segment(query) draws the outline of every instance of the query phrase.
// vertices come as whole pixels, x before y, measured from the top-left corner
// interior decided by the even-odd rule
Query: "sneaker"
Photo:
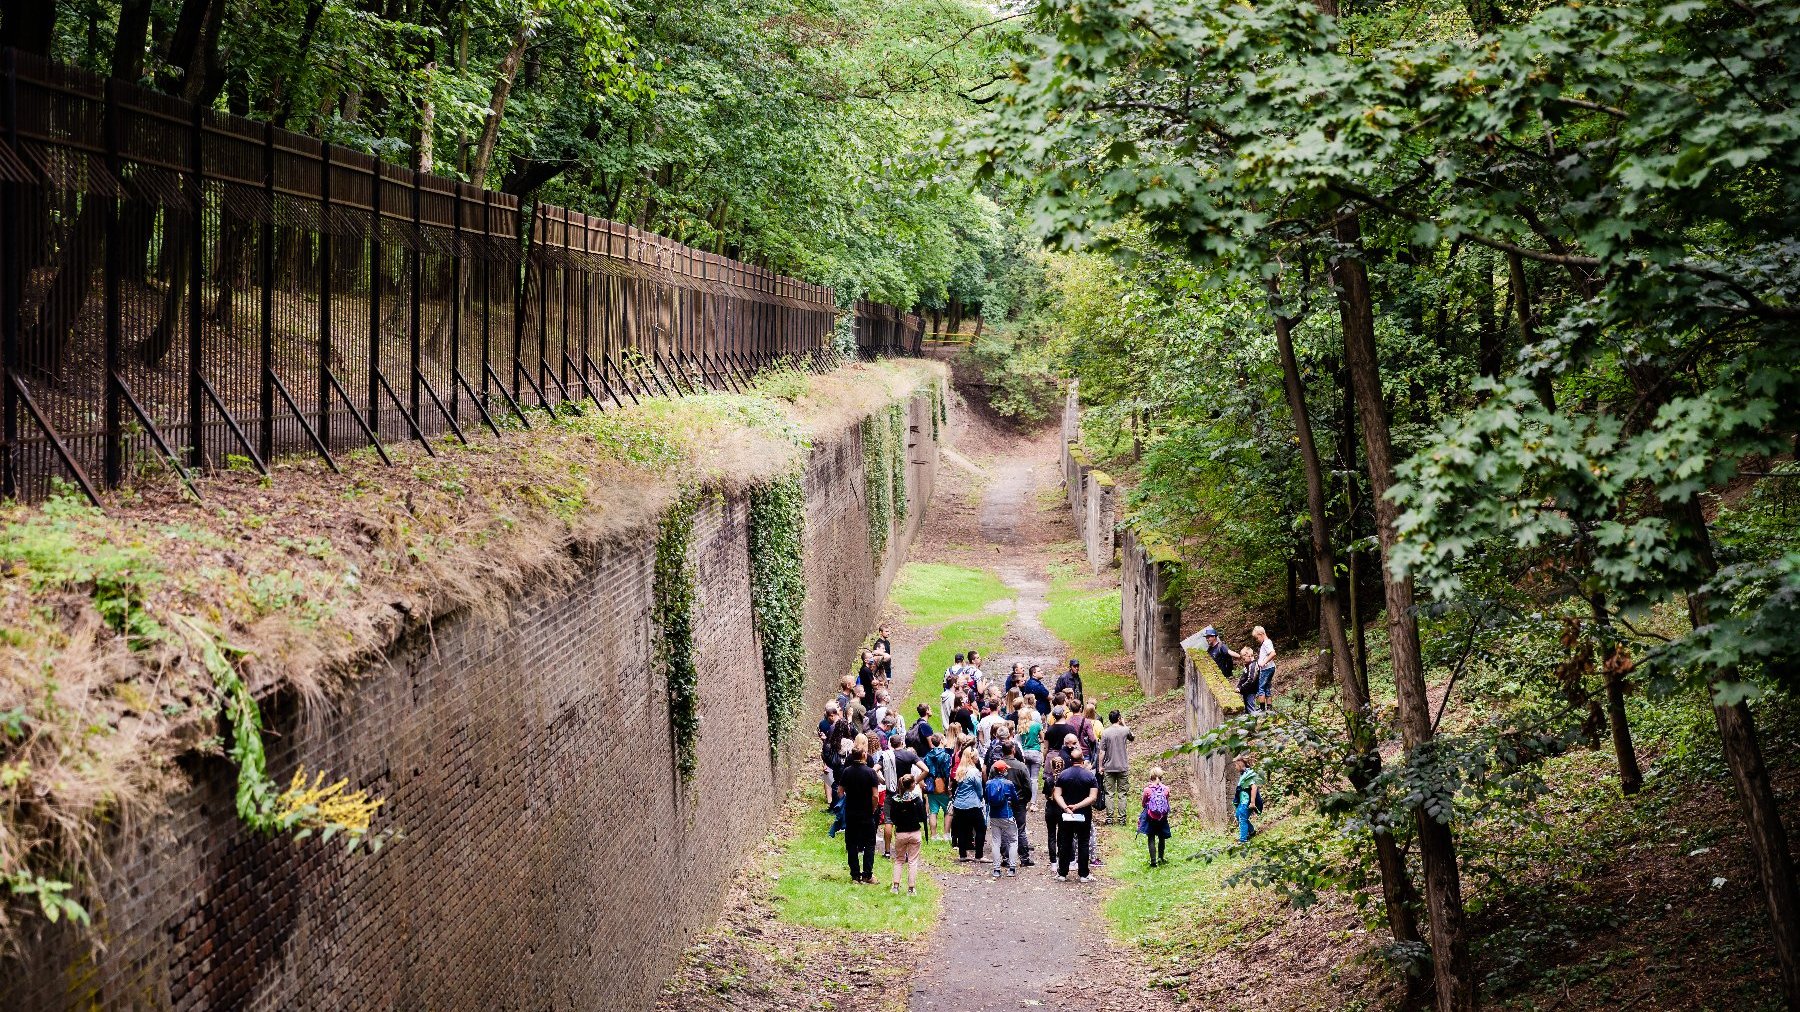
[[[1069,881],[1069,876],[1066,874],[1061,874],[1056,877],[1061,881],[1065,882]]]
[[[1017,869],[1013,868],[1008,868],[1006,871],[1006,877],[1017,877]]]
[[[899,884],[891,884],[889,890],[890,894],[898,895],[900,890]]]
[[[907,896],[916,896],[916,887],[909,886],[907,890]]]
[[[1020,863],[1022,867],[1035,867],[1035,861],[1030,858],[1025,858]]]
[[[1093,881],[1093,877],[1090,875],[1086,875],[1080,877],[1079,881],[1083,883],[1089,883]]]
[[[997,879],[1002,876],[1002,871],[999,869],[994,869],[991,874],[991,877]]]

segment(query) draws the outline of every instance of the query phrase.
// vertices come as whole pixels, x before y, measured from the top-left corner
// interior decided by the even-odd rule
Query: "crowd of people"
[[[1171,817],[1170,793],[1160,768],[1150,768],[1143,791],[1133,794],[1129,745],[1136,737],[1115,709],[1099,720],[1096,700],[1087,698],[1077,658],[1047,684],[1039,664],[1014,663],[1003,678],[989,674],[977,649],[958,654],[944,673],[937,708],[921,702],[909,718],[897,712],[890,690],[893,647],[884,627],[864,654],[856,675],[844,677],[838,695],[827,703],[818,727],[823,783],[835,819],[830,833],[843,835],[851,880],[872,885],[876,850],[892,861],[891,892],[915,892],[922,848],[930,840],[944,841],[962,862],[990,862],[992,878],[1011,877],[1043,860],[1061,880],[1092,881],[1092,868],[1100,863],[1093,829],[1097,823],[1126,824],[1136,800],[1137,830],[1146,837],[1151,866],[1163,864]]]

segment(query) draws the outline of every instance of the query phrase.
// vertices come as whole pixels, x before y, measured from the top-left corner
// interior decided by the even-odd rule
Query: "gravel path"
[[[1056,881],[1051,868],[1041,863],[1013,878],[992,879],[987,865],[960,866],[959,873],[944,875],[944,914],[914,981],[909,1007],[914,1012],[994,1012],[1038,1002],[1050,1008],[1064,1005],[1056,996],[1080,988],[1093,979],[1086,956],[1102,933],[1093,906],[1100,883],[1085,885]],[[1041,622],[1046,605],[1048,544],[1069,536],[1063,525],[1041,521],[1037,495],[1057,483],[1054,432],[1017,445],[1015,452],[984,464],[989,474],[976,523],[983,547],[998,550],[990,567],[1018,596],[1002,654],[991,659],[992,671],[1004,673],[1015,660],[1045,664],[1047,678],[1060,667],[1065,648]],[[1044,857],[1042,811],[1030,813],[1028,827],[1037,857]]]

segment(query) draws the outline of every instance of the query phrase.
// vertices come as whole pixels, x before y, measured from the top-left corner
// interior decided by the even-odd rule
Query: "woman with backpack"
[[[1159,767],[1152,767],[1148,773],[1149,782],[1144,789],[1137,832],[1146,835],[1149,852],[1149,866],[1153,868],[1166,862],[1166,842],[1171,834],[1171,807],[1169,791],[1163,781],[1164,771]]]
[[[914,896],[924,830],[928,817],[926,799],[920,789],[920,773],[909,773],[900,778],[899,790],[891,803],[893,831],[893,879],[890,892],[899,893],[902,866],[906,872],[907,894]]]
[[[952,751],[944,745],[944,736],[934,734],[929,737],[930,748],[922,757],[927,776],[926,791],[928,806],[928,833],[934,829],[937,836],[944,836],[950,807],[950,794]]]

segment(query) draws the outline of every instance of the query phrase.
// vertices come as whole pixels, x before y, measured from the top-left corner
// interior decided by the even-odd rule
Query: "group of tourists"
[[[1273,685],[1276,666],[1277,653],[1273,640],[1262,625],[1255,626],[1250,633],[1255,646],[1234,650],[1227,645],[1216,628],[1208,625],[1198,634],[1202,645],[1226,679],[1242,697],[1245,713],[1259,712],[1273,705]],[[1191,638],[1183,643],[1184,648],[1194,644]]]
[[[1130,744],[1136,737],[1115,709],[1100,723],[1096,701],[1086,697],[1077,658],[1048,685],[1038,664],[1013,663],[1004,679],[988,674],[977,649],[958,654],[944,673],[937,707],[920,702],[910,720],[896,711],[889,689],[893,648],[882,627],[854,675],[845,677],[818,724],[823,781],[835,820],[830,833],[843,832],[851,880],[872,884],[876,849],[893,861],[891,891],[914,893],[924,842],[945,839],[962,862],[990,861],[992,878],[1011,877],[1036,864],[1032,812],[1042,812],[1041,852],[1060,880],[1090,882],[1097,857],[1095,823],[1126,824],[1131,806]],[[1170,794],[1160,768],[1152,768],[1138,799],[1137,830],[1147,838],[1152,867],[1163,863],[1171,816]]]

